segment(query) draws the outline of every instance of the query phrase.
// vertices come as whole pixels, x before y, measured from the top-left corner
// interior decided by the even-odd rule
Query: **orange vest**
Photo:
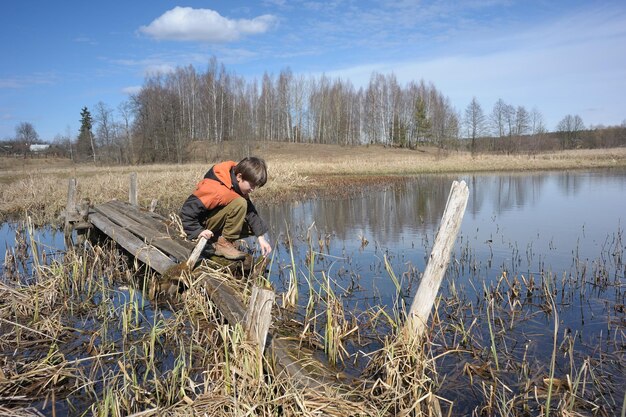
[[[203,205],[209,210],[227,205],[236,198],[241,196],[235,190],[234,192],[230,171],[237,164],[232,161],[225,161],[213,166],[213,172],[219,181],[206,178],[200,181],[197,185],[193,195],[200,199]]]

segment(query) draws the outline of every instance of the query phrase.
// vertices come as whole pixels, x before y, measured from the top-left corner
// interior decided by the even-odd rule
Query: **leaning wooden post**
[[[256,285],[253,286],[248,308],[244,318],[244,328],[250,339],[258,344],[259,354],[263,354],[271,321],[271,312],[275,297],[274,291],[269,289],[263,288]]]
[[[464,181],[459,182],[454,181],[451,188],[442,219],[425,271],[410,309],[404,328],[404,333],[413,339],[421,337],[425,331],[427,322],[450,259],[450,255],[456,239],[467,204],[469,193],[468,187]]]
[[[129,203],[134,206],[138,206],[138,196],[137,177],[137,173],[133,171],[130,175],[129,199]]]
[[[64,232],[65,242],[67,247],[73,246],[72,236],[73,228],[73,222],[77,220],[77,216],[76,193],[77,183],[75,178],[70,178],[68,184],[68,190],[67,201],[65,210],[64,215]]]

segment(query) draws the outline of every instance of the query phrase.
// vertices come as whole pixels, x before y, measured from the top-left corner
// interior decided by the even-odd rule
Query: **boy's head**
[[[234,168],[234,172],[237,178],[240,187],[246,194],[250,191],[263,186],[267,180],[267,169],[265,161],[263,159],[256,157],[246,157],[239,162]],[[242,186],[242,181],[245,181],[249,184]]]

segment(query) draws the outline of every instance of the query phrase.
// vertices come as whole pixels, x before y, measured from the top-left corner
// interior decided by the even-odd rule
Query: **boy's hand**
[[[203,237],[209,240],[214,236],[213,232],[211,230],[205,229],[197,236],[199,237]]]
[[[272,250],[271,246],[265,237],[266,236],[260,236],[257,238],[260,249],[263,256],[267,256]]]

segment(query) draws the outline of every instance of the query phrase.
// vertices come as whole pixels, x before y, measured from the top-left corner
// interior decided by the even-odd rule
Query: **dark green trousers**
[[[242,197],[238,197],[227,205],[222,207],[218,207],[210,211],[205,227],[213,232],[215,237],[222,236],[226,239],[232,241],[250,236],[251,234],[250,228],[245,219],[247,211],[247,200]]]

